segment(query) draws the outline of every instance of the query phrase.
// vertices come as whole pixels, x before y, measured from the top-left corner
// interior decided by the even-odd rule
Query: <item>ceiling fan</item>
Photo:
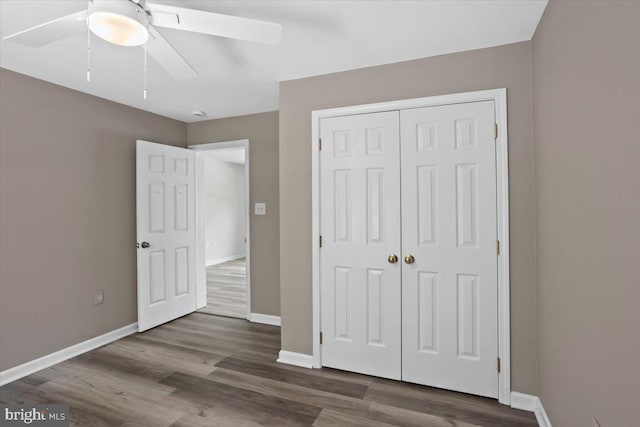
[[[121,46],[143,46],[148,54],[153,58],[175,79],[184,80],[197,77],[197,72],[169,43],[155,27],[162,27],[266,44],[278,44],[283,29],[280,24],[186,8],[146,2],[146,0],[88,0],[88,8],[7,36],[1,39],[33,47],[39,47],[82,31],[86,31],[87,26],[92,33],[109,42]]]

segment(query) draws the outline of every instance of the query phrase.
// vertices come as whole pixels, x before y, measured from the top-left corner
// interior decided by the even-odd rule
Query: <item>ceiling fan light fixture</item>
[[[139,46],[145,44],[149,37],[149,32],[147,28],[149,24],[149,17],[146,11],[139,6],[129,1],[120,2],[108,1],[96,1],[94,6],[90,12],[88,23],[89,29],[96,35],[106,41],[121,46]]]

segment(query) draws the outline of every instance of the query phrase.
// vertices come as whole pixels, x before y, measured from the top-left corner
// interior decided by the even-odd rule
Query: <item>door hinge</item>
[[[320,152],[322,149],[322,142],[321,138],[319,138],[318,143],[318,148]]]
[[[322,236],[321,234],[319,237],[319,246],[321,249],[323,241]]]
[[[324,333],[320,332],[320,344],[323,344],[323,334]]]
[[[501,371],[501,362],[500,358],[497,358],[497,372],[500,373]]]
[[[498,127],[497,123],[494,123],[494,139],[497,139],[498,137]]]
[[[499,255],[500,253],[500,241],[496,241],[496,254]]]

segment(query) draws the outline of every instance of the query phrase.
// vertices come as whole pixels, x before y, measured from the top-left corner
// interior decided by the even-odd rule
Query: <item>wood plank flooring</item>
[[[246,259],[242,258],[211,266],[207,266],[207,306],[199,310],[198,312],[247,319],[247,297],[246,274]]]
[[[537,426],[534,415],[501,405],[495,400],[330,369],[303,369],[275,362],[280,346],[280,328],[248,322],[244,320],[194,313],[141,334],[136,334],[54,366],[0,388],[0,403],[68,403],[71,409],[71,424],[75,426],[272,426],[431,426],[435,427],[506,426]]]

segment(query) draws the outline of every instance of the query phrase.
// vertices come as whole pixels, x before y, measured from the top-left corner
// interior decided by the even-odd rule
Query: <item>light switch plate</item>
[[[266,215],[266,203],[255,203],[255,215]]]
[[[94,305],[98,305],[103,303],[104,301],[104,291],[102,290],[98,290],[95,292],[94,299]]]

